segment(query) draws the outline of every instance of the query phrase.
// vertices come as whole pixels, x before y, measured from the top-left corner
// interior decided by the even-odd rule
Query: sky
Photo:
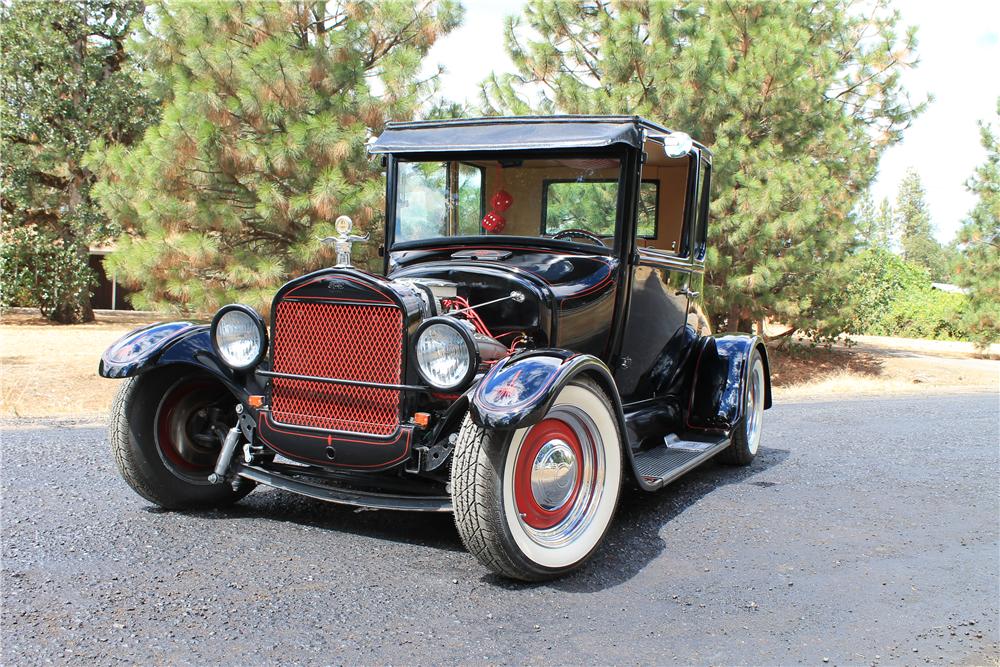
[[[878,202],[884,197],[894,200],[900,180],[909,167],[917,169],[926,191],[926,199],[938,240],[949,242],[976,201],[963,185],[986,156],[979,142],[978,121],[995,117],[997,99],[1000,95],[1000,0],[952,0],[946,3],[929,0],[895,0],[905,25],[917,25],[919,65],[903,75],[903,82],[916,101],[931,93],[935,99],[907,130],[902,141],[884,152],[872,193]],[[441,80],[441,95],[451,100],[478,102],[478,83],[492,71],[514,71],[503,45],[504,16],[519,12],[525,0],[463,0],[466,11],[463,25],[434,45],[426,62],[442,65],[447,69]],[[670,119],[657,119],[670,127]]]

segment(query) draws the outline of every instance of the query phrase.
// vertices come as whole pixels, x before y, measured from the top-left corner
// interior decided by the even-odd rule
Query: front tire
[[[119,471],[132,489],[145,499],[167,509],[206,509],[229,505],[253,490],[254,483],[241,479],[236,490],[229,483],[211,484],[208,480],[221,446],[212,426],[235,423],[235,399],[223,385],[210,377],[179,367],[153,371],[126,379],[113,402],[109,427],[109,440]]]
[[[745,398],[743,416],[733,429],[731,445],[720,453],[717,458],[720,462],[732,465],[745,466],[750,464],[758,453],[761,436],[766,384],[764,366],[759,349],[755,347],[750,356],[747,380],[748,384]]]
[[[592,381],[580,378],[562,389],[544,419],[534,426],[510,431],[497,431],[480,428],[467,415],[455,447],[451,477],[456,524],[463,543],[484,565],[503,576],[529,581],[549,580],[578,568],[593,554],[606,534],[619,499],[622,479],[621,434],[612,404],[603,391]]]

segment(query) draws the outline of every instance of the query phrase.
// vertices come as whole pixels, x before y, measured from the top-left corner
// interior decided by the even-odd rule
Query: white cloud
[[[875,197],[893,197],[907,167],[917,168],[927,192],[927,201],[939,240],[950,241],[974,202],[963,183],[986,156],[979,143],[977,121],[995,116],[995,103],[1000,94],[1000,75],[996,72],[1000,57],[1000,3],[995,0],[961,0],[944,5],[935,0],[908,0],[898,3],[905,24],[918,26],[920,66],[904,75],[904,82],[916,100],[932,93],[936,99],[906,132],[902,142],[888,150],[882,160],[874,190]],[[451,100],[478,102],[478,84],[492,71],[514,70],[503,44],[504,16],[520,13],[525,0],[493,2],[486,0],[467,0],[465,21],[461,27],[437,43],[430,52],[428,63],[443,64],[448,71],[442,78],[442,94]]]

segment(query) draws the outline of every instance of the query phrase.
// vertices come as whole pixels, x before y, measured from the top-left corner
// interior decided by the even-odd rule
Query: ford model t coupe
[[[100,375],[126,379],[115,401],[109,435],[121,473],[139,495],[166,508],[203,508],[230,504],[261,484],[333,502],[375,509],[452,512],[463,543],[484,565],[506,576],[537,581],[575,570],[593,554],[608,530],[624,483],[653,492],[710,458],[746,466],[759,450],[763,410],[771,405],[767,356],[762,341],[751,334],[712,335],[700,304],[712,168],[710,152],[689,137],[636,117],[545,117],[392,123],[369,149],[383,158],[387,178],[384,277],[351,267],[351,220],[338,218],[337,265],[293,280],[277,290],[268,322],[246,305],[225,305],[208,326],[181,322],[154,325],[126,335],[103,354]]]

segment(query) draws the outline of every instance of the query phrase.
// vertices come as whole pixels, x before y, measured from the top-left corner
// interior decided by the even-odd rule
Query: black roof
[[[655,138],[678,134],[658,124],[637,116],[585,116],[558,115],[548,116],[493,117],[388,123],[383,134],[368,146],[372,154],[391,153],[442,153],[488,151],[505,151],[562,148],[597,148],[621,145],[640,147],[644,136]]]

